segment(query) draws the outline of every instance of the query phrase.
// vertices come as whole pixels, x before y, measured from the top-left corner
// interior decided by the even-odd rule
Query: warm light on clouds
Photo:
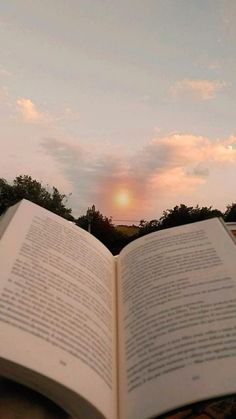
[[[169,194],[173,194],[178,195],[177,194],[189,192],[193,191],[197,186],[205,183],[206,182],[205,178],[194,174],[189,175],[183,167],[176,167],[174,168],[170,168],[166,170],[161,171],[153,175],[150,180],[150,185],[153,192],[157,191],[168,192]]]
[[[97,0],[86,2],[49,1],[43,11],[40,0],[11,2],[5,0],[1,13],[0,115],[1,123],[1,176],[11,179],[20,174],[27,174],[56,186],[63,193],[72,192],[71,205],[75,216],[83,214],[94,204],[103,214],[118,219],[135,219],[159,216],[161,210],[181,202],[192,204],[226,204],[233,201],[236,177],[236,136],[229,136],[236,131],[236,76],[235,67],[236,3],[231,0],[214,2],[206,0],[198,8],[198,1],[152,1],[147,4],[140,0],[135,8],[132,1],[116,3]]]
[[[36,123],[45,122],[47,121],[47,118],[45,114],[37,110],[36,106],[30,99],[26,98],[21,98],[17,100],[18,109],[21,114],[23,118],[26,122]]]
[[[131,202],[131,196],[130,191],[126,190],[120,190],[115,193],[115,197],[114,197],[116,205],[119,207],[123,208],[127,208],[130,206]]]
[[[126,154],[122,151],[119,155],[111,147],[105,155],[104,151],[89,149],[82,145],[64,141],[52,140],[45,140],[42,146],[45,153],[57,161],[59,167],[73,187],[73,197],[86,203],[87,207],[93,204],[103,212],[116,218],[137,218],[154,211],[158,203],[162,202],[164,198],[170,201],[179,202],[181,196],[194,196],[198,189],[208,184],[211,174],[215,169],[223,171],[228,168],[236,166],[236,136],[231,136],[225,139],[213,140],[207,137],[190,134],[171,134],[164,137],[155,139],[146,144],[139,152],[134,153],[127,158]]]
[[[201,80],[185,79],[176,82],[172,87],[171,85],[170,91],[171,95],[175,98],[190,99],[197,100],[201,100],[203,101],[213,99],[218,92],[222,90],[226,87],[226,83],[224,81],[214,80]]]
[[[1,15],[0,113],[1,125],[1,177],[11,180],[17,175],[28,174],[48,185],[55,185],[61,193],[72,194],[68,202],[75,216],[83,215],[94,203],[99,212],[116,220],[135,220],[157,218],[167,208],[183,203],[190,205],[216,205],[220,209],[235,200],[236,162],[236,137],[230,135],[235,132],[236,75],[235,68],[236,3],[231,0],[218,2],[212,7],[212,0],[206,0],[199,8],[194,1],[179,2],[151,1],[147,7],[146,2],[140,0],[135,8],[131,1],[113,3],[96,0],[85,2],[82,9],[79,1],[67,2],[48,1],[44,12],[40,1],[5,2]]]

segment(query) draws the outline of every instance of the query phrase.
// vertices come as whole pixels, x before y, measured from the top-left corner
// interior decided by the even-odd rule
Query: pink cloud
[[[180,193],[188,191],[192,191],[197,186],[205,183],[205,178],[195,175],[191,175],[191,176],[187,174],[183,167],[175,167],[170,169],[161,171],[151,176],[150,181],[150,188],[154,193],[156,190],[161,191],[167,191],[172,194]]]
[[[116,218],[135,219],[141,214],[153,213],[158,204],[165,199],[176,203],[183,196],[193,197],[196,192],[210,180],[211,171],[225,169],[236,166],[236,136],[232,136],[226,139],[213,140],[207,137],[190,134],[174,134],[154,140],[144,146],[140,152],[126,158],[124,150],[119,152],[111,147],[106,147],[106,154],[103,150],[88,148],[81,144],[55,140],[45,140],[42,145],[45,152],[56,159],[59,167],[73,187],[73,195],[88,206],[94,203],[105,215],[112,215]],[[115,202],[116,194],[123,189],[129,193],[131,201],[129,208],[118,208]]]
[[[196,100],[201,100],[203,101],[213,99],[215,95],[226,87],[226,82],[218,80],[201,80],[185,79],[176,82],[170,89],[170,92],[173,98],[184,98],[182,99],[188,98]]]
[[[146,159],[158,161],[158,157],[162,156],[161,166],[172,167],[181,167],[203,163],[208,164],[212,162],[217,164],[226,163],[236,163],[236,136],[231,136],[226,139],[218,139],[213,141],[207,137],[197,136],[190,134],[172,134],[172,135],[157,139],[152,140],[152,142],[145,147],[143,151],[146,155]],[[160,166],[159,162],[157,168]]]
[[[17,100],[18,110],[26,122],[35,123],[40,123],[47,122],[48,119],[46,115],[38,110],[35,104],[30,100],[32,99],[25,98],[21,98]]]
[[[212,140],[207,137],[183,134],[173,134],[159,139],[155,139],[145,146],[140,154],[133,159],[135,163],[130,167],[131,177],[136,180],[135,189],[138,196],[138,191],[142,190],[142,198],[147,205],[155,207],[158,197],[168,197],[175,200],[184,195],[192,196],[197,189],[208,182],[209,174],[216,168],[223,169],[236,164],[236,137],[232,136],[226,139],[216,140]]]

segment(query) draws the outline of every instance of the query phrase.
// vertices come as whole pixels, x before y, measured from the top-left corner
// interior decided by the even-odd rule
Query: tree
[[[224,214],[224,218],[225,222],[233,222],[235,221],[236,223],[236,203],[232,203],[231,205],[228,205],[226,210]]]
[[[155,231],[159,229],[159,221],[156,219],[154,219],[149,222],[145,220],[140,220],[139,227],[138,237],[141,236],[148,234]]]
[[[13,204],[12,201],[11,189],[11,185],[9,185],[5,179],[1,178],[0,179],[0,215],[10,206]]]
[[[139,226],[139,232],[136,238],[155,231],[163,229],[181,225],[215,217],[222,217],[223,215],[220,211],[211,207],[199,207],[198,205],[195,207],[189,207],[183,204],[178,205],[180,206],[176,206],[172,209],[168,209],[163,212],[163,214],[159,220],[155,219],[150,221],[141,220]],[[236,210],[236,203],[235,205],[235,212]]]
[[[69,220],[73,220],[74,219],[71,213],[72,212],[71,208],[66,207],[67,198],[65,194],[60,194],[57,188],[53,186],[51,192],[47,189],[39,182],[31,177],[32,176],[25,175],[19,176],[14,179],[12,184],[10,184],[4,179],[0,177],[0,215],[10,206],[15,204],[22,199],[26,199],[39,205]]]
[[[76,225],[88,231],[104,244],[113,254],[117,253],[117,249],[119,246],[118,242],[123,238],[123,234],[116,230],[116,229],[112,222],[112,218],[104,216],[99,212],[101,211],[96,210],[94,205],[90,208],[88,208],[87,214],[80,217],[75,221]]]
[[[204,207],[200,208],[199,206],[193,207],[188,207],[182,203],[180,206],[176,206],[172,209],[168,209],[164,211],[162,216],[159,221],[159,228],[162,229],[176,226],[190,223],[210,218],[224,216],[220,211],[216,209],[212,209],[212,207]]]

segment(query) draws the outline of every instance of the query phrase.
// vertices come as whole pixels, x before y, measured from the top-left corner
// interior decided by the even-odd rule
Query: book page
[[[90,234],[67,221],[27,201],[23,200],[0,242],[0,264],[1,268],[0,287],[0,334],[1,338],[0,357],[9,361],[20,365],[62,384],[66,388],[80,395],[98,409],[107,418],[116,418],[116,369],[115,290],[115,268],[112,254],[103,245]],[[79,416],[79,401],[75,417]]]
[[[133,242],[121,252],[118,263],[119,311],[120,400],[121,418],[144,418],[151,417],[199,400],[235,392],[236,386],[235,364],[236,358],[236,245],[219,219],[215,219],[153,233]]]

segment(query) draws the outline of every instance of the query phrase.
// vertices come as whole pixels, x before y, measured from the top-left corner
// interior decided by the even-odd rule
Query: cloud
[[[204,101],[209,100],[214,98],[216,94],[222,90],[226,87],[226,82],[218,80],[197,80],[186,79],[175,82],[175,84],[171,86],[170,91],[171,96],[176,99],[187,99]]]
[[[8,93],[8,92],[6,87],[0,87],[0,104],[1,102],[5,102],[7,101],[9,96]]]
[[[24,121],[30,123],[43,123],[62,124],[65,122],[76,122],[79,120],[80,116],[78,112],[74,110],[68,105],[65,106],[59,110],[53,113],[43,112],[37,109],[36,105],[31,99],[27,98],[21,98],[17,100],[17,110],[21,115]]]
[[[44,124],[54,126],[55,128],[64,124],[76,123],[80,119],[80,115],[78,111],[73,109],[69,104],[60,105],[57,109],[53,109],[53,111],[43,111],[39,110],[35,103],[34,103],[32,99],[25,97],[21,97],[16,100],[8,90],[5,86],[0,87],[0,104],[4,102],[4,106],[6,103],[10,109],[11,107],[11,118],[18,118],[19,114],[23,120],[28,123],[35,124]],[[0,77],[1,73],[8,74],[5,70],[0,67]]]
[[[116,217],[131,217],[136,219],[140,215],[153,211],[159,198],[170,197],[174,200],[178,199],[183,194],[190,196],[198,188],[207,183],[212,170],[216,167],[222,170],[227,166],[236,165],[236,137],[232,136],[226,139],[212,140],[206,137],[189,134],[172,134],[165,137],[154,139],[143,147],[139,153],[135,153],[127,158],[123,152],[115,150],[111,147],[104,152],[104,148],[94,150],[92,146],[54,139],[47,139],[42,142],[42,151],[53,158],[69,183],[74,186],[72,198],[74,207],[79,202],[77,209],[80,213],[84,213],[88,207],[94,203],[105,215],[112,215]],[[121,210],[116,207],[114,197],[120,189],[130,191],[132,198],[132,205],[123,215]]]
[[[122,165],[123,163],[118,155],[108,150],[107,153],[101,145],[100,150],[100,154],[98,148],[89,144],[77,143],[67,140],[61,140],[50,138],[41,142],[42,150],[47,154],[51,155],[59,164],[61,168],[63,168],[68,177],[73,180],[73,182],[79,185],[79,190],[81,187],[85,191],[89,184],[88,192],[96,194],[97,187],[101,183],[109,176],[110,178],[123,176]]]
[[[203,163],[199,163],[196,167],[193,168],[193,172],[192,173],[197,176],[200,177],[206,178],[207,177],[210,175],[210,171],[208,167],[205,166],[204,161]]]
[[[17,100],[17,102],[18,110],[22,116],[24,120],[25,121],[31,123],[44,123],[48,121],[48,118],[46,114],[41,112],[37,109],[35,104],[33,103],[31,99],[27,98],[21,98]]]
[[[206,183],[203,177],[193,171],[192,175],[187,173],[184,167],[174,167],[167,170],[165,168],[159,170],[156,174],[154,173],[150,178],[150,187],[149,189],[153,192],[158,191],[163,193],[168,190],[168,193],[175,194],[185,193],[193,190],[197,186]]]
[[[152,140],[149,144],[144,147],[141,154],[137,160],[141,172],[145,173],[150,176],[160,170],[168,171],[175,168],[185,168],[186,174],[193,173],[200,175],[207,174],[208,172],[207,166],[214,164],[220,165],[227,164],[236,163],[236,136],[231,136],[226,139],[218,139],[213,141],[207,137],[193,135],[191,134],[171,134],[171,135],[157,139]]]

